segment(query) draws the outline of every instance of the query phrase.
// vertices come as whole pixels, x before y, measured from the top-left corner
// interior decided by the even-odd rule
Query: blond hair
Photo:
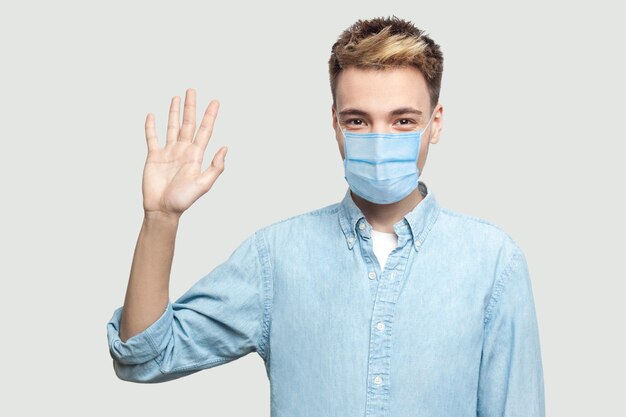
[[[421,30],[417,28],[410,22],[393,16],[389,18],[376,18],[368,20],[359,20],[343,32],[333,46],[329,62],[329,66],[331,90],[334,104],[337,75],[345,68],[350,66],[365,68],[383,69],[406,66],[413,66],[419,70],[425,78],[429,92],[431,107],[437,104],[439,98],[443,66],[443,55],[438,45]]]

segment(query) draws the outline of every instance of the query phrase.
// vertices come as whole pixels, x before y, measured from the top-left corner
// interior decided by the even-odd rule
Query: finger
[[[190,88],[186,90],[186,91],[183,115],[183,120],[182,127],[180,130],[178,140],[183,141],[191,142],[193,138],[195,130],[196,118],[196,94],[194,89]]]
[[[205,112],[199,128],[195,138],[194,143],[198,144],[204,153],[209,140],[212,135],[214,125],[217,115],[219,108],[219,102],[216,100],[212,100],[209,104]]]
[[[208,191],[212,186],[215,181],[224,170],[225,164],[225,158],[228,150],[226,146],[224,146],[218,150],[214,156],[211,163],[207,169],[201,174],[198,180],[202,187],[204,192]]]
[[[169,112],[168,122],[167,129],[166,144],[171,144],[175,143],[178,137],[179,132],[180,128],[180,97],[174,96],[171,101]]]
[[[148,152],[158,149],[158,141],[156,129],[155,124],[155,119],[153,113],[148,113],[146,118],[145,125],[145,132],[148,150]]]

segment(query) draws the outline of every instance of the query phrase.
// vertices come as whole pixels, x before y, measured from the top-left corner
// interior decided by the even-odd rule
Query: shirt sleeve
[[[197,282],[175,302],[170,301],[160,318],[142,332],[122,342],[119,336],[119,328],[123,307],[117,308],[107,326],[107,336],[115,373],[120,379],[136,382],[162,382],[178,378],[208,368],[229,362],[256,350],[265,361],[268,353],[266,349],[269,332],[269,317],[271,286],[269,257],[262,232],[258,231],[242,242],[233,252],[227,260],[220,264]]]
[[[485,326],[479,379],[477,413],[477,417],[545,417],[543,372],[538,327],[531,283],[525,256],[517,246],[508,264],[504,269],[495,284],[485,314]]]

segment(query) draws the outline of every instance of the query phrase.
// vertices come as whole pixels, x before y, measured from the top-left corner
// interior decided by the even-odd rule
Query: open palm
[[[166,144],[163,148],[159,147],[155,125],[154,114],[148,113],[145,125],[148,153],[144,169],[142,188],[145,212],[180,216],[188,208],[201,196],[207,192],[224,169],[224,160],[228,149],[225,145],[216,152],[210,165],[203,173],[201,168],[205,151],[212,132],[220,103],[214,100],[209,103],[197,132],[194,137],[196,126],[196,98],[194,89],[186,89],[182,128],[180,124],[180,98],[176,96],[172,98],[169,113]]]

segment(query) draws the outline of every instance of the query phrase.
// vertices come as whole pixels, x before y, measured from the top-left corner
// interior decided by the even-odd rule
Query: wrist
[[[164,223],[177,225],[179,221],[181,216],[180,214],[163,212],[161,211],[144,211],[144,221],[151,223]]]

